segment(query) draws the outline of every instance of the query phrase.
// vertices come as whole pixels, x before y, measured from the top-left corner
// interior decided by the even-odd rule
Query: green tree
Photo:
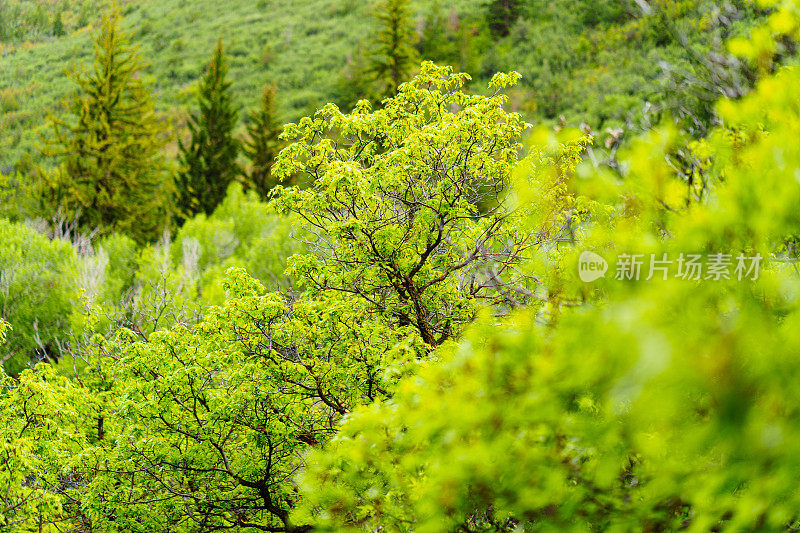
[[[454,336],[463,324],[472,320],[479,300],[510,305],[522,295],[512,293],[524,282],[515,269],[522,254],[554,237],[549,226],[537,235],[515,228],[519,213],[506,210],[505,198],[524,123],[518,115],[504,111],[505,96],[498,93],[490,98],[462,94],[468,76],[425,62],[419,76],[402,88],[396,97],[385,100],[385,108],[371,113],[364,105],[345,116],[332,104],[298,125],[287,125],[285,136],[295,142],[282,151],[274,171],[278,177],[304,173],[314,181],[310,188],[276,188],[277,206],[302,216],[318,239],[318,254],[291,258],[289,268],[305,285],[310,294],[333,291],[348,293],[369,303],[370,313],[386,317],[399,327],[412,326],[427,345],[434,346]],[[518,73],[493,77],[491,88],[498,91],[517,80]]]
[[[395,94],[400,84],[408,79],[412,70],[417,65],[417,55],[414,46],[416,39],[416,34],[412,24],[409,0],[382,0],[376,8],[374,16],[379,28],[372,43],[371,58],[371,71],[380,87],[378,92],[384,96],[391,96]]]
[[[487,22],[492,32],[495,37],[504,37],[508,35],[512,26],[522,13],[523,3],[519,0],[491,0],[485,5]]]
[[[640,6],[626,2],[616,2],[600,3],[589,0],[578,0],[574,5],[579,14],[582,23],[588,26],[593,26],[610,24],[623,22],[627,19],[633,18],[634,10]],[[662,9],[660,4],[654,3],[653,8],[658,10]],[[662,4],[669,4],[667,1]]]
[[[357,102],[363,99],[372,99],[375,93],[373,75],[371,68],[370,58],[365,50],[365,44],[360,42],[348,55],[346,64],[342,68],[332,94],[333,100],[343,109],[350,110],[354,108]]]
[[[168,173],[163,153],[166,142],[165,125],[156,114],[149,87],[141,77],[143,65],[138,48],[130,43],[127,34],[119,28],[120,16],[116,6],[103,15],[93,38],[95,55],[93,67],[89,72],[75,69],[69,74],[79,90],[65,103],[74,121],[51,117],[55,138],[46,140],[44,154],[59,158],[61,163],[56,171],[48,173],[42,185],[42,193],[52,209],[60,208],[66,217],[79,219],[81,226],[90,230],[99,229],[103,232],[114,230],[129,234],[140,242],[150,240],[159,235],[170,220],[170,211],[167,201],[172,192],[173,185]]]
[[[281,142],[278,137],[283,129],[277,119],[276,104],[276,89],[274,85],[268,85],[262,92],[260,107],[249,114],[250,121],[247,128],[248,137],[243,144],[243,152],[251,162],[247,171],[247,187],[255,190],[262,199],[267,199],[271,190],[277,183],[272,174],[272,167],[281,147]]]
[[[687,139],[668,124],[635,138],[616,169],[581,159],[587,139],[565,127],[557,136],[547,127],[532,132],[527,156],[519,154],[526,123],[506,109],[502,88],[518,80],[518,74],[496,75],[486,96],[465,93],[466,76],[425,62],[419,74],[374,112],[366,102],[347,115],[331,104],[285,129],[290,141],[273,168],[276,176],[303,173],[314,181],[308,190],[280,187],[274,205],[304,221],[309,252],[291,259],[289,271],[304,284],[303,292],[271,292],[236,267],[224,279],[227,300],[192,326],[179,320],[170,327],[98,329],[99,315],[86,316],[87,341],[73,346],[86,366],[76,380],[60,376],[53,365],[40,365],[12,379],[0,376],[0,511],[0,528],[12,531],[208,532],[407,531],[421,532],[606,531],[795,531],[798,525],[800,461],[800,284],[794,247],[800,232],[798,64],[770,71],[750,96],[718,102],[721,123],[700,140]],[[243,241],[259,231],[252,219],[264,218],[263,205],[244,201],[238,192],[210,218],[185,225],[183,243],[204,241],[190,265],[226,255],[230,245],[209,238],[227,227]],[[759,63],[800,33],[796,3],[785,1],[752,40],[735,40],[730,48]],[[730,261],[727,276],[682,279],[681,261],[696,255],[719,267]],[[618,264],[592,283],[579,278],[582,252],[589,249]],[[635,258],[661,261],[668,273],[621,280],[611,274]],[[674,152],[691,151],[697,166],[691,177],[675,166]],[[12,225],[9,238],[25,257],[28,237]],[[0,338],[9,328],[0,318]]]
[[[434,0],[428,8],[422,20],[423,25],[421,35],[416,47],[423,58],[448,64],[456,64],[459,58],[460,52],[458,44],[458,23],[452,24],[444,12],[440,0]]]
[[[177,203],[180,215],[184,220],[197,213],[211,214],[218,204],[225,198],[229,185],[235,181],[241,172],[236,161],[240,146],[234,135],[238,114],[231,93],[231,83],[227,80],[228,68],[223,48],[223,41],[219,39],[206,72],[200,83],[197,95],[198,111],[190,115],[188,124],[190,136],[188,144],[181,141],[179,146],[181,169],[176,178],[178,193]]]
[[[62,37],[65,33],[65,29],[62,17],[61,11],[57,11],[53,21],[52,30],[53,35],[57,37]]]
[[[529,232],[515,224],[524,218],[505,199],[524,124],[517,115],[503,111],[502,87],[517,80],[517,74],[496,76],[491,97],[464,94],[465,76],[426,63],[421,73],[380,111],[369,112],[363,106],[344,116],[332,104],[288,129],[292,142],[279,156],[275,171],[279,177],[300,170],[316,180],[312,191],[280,188],[278,207],[298,213],[290,222],[305,221],[310,252],[296,257],[290,270],[306,289],[299,293],[270,292],[238,268],[230,269],[224,283],[227,302],[208,311],[196,326],[176,325],[165,331],[128,326],[102,335],[95,318],[88,320],[88,342],[74,347],[89,367],[79,382],[57,379],[47,367],[25,373],[0,401],[0,422],[8,422],[3,438],[36,457],[30,461],[11,461],[0,473],[8,477],[2,501],[20,506],[19,521],[32,525],[27,505],[42,501],[43,522],[62,529],[78,529],[88,523],[98,530],[191,532],[230,529],[297,533],[312,530],[313,523],[291,518],[300,493],[294,477],[309,450],[330,440],[342,418],[361,406],[391,399],[399,379],[410,374],[437,344],[455,336],[484,297],[500,315],[524,283],[512,272],[528,249],[552,244],[567,213],[542,217],[552,223]],[[220,252],[205,235],[220,232],[222,209],[209,226],[202,215],[181,229],[182,247],[199,237],[204,241],[193,262],[199,265]],[[261,208],[235,195],[223,210],[243,210],[227,223],[237,235],[258,231],[252,221]],[[480,210],[479,202],[495,197],[495,209]],[[47,416],[46,411],[61,402],[70,405]]]
[[[64,341],[68,335],[69,319],[72,311],[75,288],[74,270],[77,259],[75,252],[70,243],[60,239],[52,240],[21,224],[0,219],[0,319],[5,319],[13,328],[8,336],[6,344],[0,346],[0,360],[6,372],[16,375],[34,361],[56,360],[60,357],[59,343]]]

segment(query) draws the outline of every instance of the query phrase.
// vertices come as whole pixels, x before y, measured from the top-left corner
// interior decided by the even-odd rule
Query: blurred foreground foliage
[[[440,350],[437,360],[424,364],[416,376],[401,383],[393,400],[361,408],[350,415],[328,447],[312,452],[300,485],[306,497],[298,514],[321,525],[320,530],[449,531],[792,531],[796,526],[800,406],[793,391],[800,380],[799,283],[792,243],[800,226],[798,185],[800,109],[794,94],[800,75],[794,64],[761,81],[753,94],[737,102],[722,101],[718,108],[724,124],[701,143],[710,160],[701,176],[710,190],[699,202],[671,165],[675,147],[687,142],[667,125],[639,139],[625,156],[623,181],[595,168],[582,167],[574,189],[604,202],[606,216],[586,224],[580,246],[608,256],[624,253],[661,254],[759,253],[767,260],[757,280],[686,281],[678,279],[639,281],[601,280],[589,286],[568,275],[560,279],[560,292],[589,298],[588,304],[544,321],[537,310],[524,309],[505,321],[484,315],[457,345]],[[785,32],[797,38],[796,5],[788,1],[776,9],[757,40],[736,42],[732,45],[757,60],[771,55]],[[549,268],[577,274],[577,247],[558,254]]]

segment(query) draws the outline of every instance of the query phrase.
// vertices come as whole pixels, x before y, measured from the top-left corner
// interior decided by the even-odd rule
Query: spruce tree
[[[5,11],[5,5],[2,3],[0,3],[0,42],[4,41],[8,36],[8,28],[9,24],[7,22],[7,14]]]
[[[365,47],[365,43],[359,42],[354,49],[348,56],[345,66],[341,69],[339,79],[333,89],[334,101],[343,109],[352,110],[360,99],[371,99],[376,97],[374,74],[372,70],[371,58]]]
[[[383,0],[378,6],[374,15],[379,25],[373,45],[371,58],[373,74],[382,87],[382,96],[394,96],[400,84],[408,79],[417,61],[417,55],[414,45],[416,41],[416,35],[411,23],[410,6],[410,0]]]
[[[58,11],[55,16],[52,27],[52,32],[54,36],[59,37],[64,36],[65,32],[65,29],[62,17],[61,11]]]
[[[520,0],[491,0],[486,4],[487,16],[486,14],[487,22],[492,32],[495,37],[504,37],[508,35],[511,28],[521,14],[524,3]]]
[[[199,109],[189,117],[188,127],[191,137],[188,144],[180,142],[179,155],[182,168],[177,177],[176,184],[178,188],[178,207],[182,218],[186,219],[197,213],[211,214],[219,203],[224,199],[229,186],[241,173],[236,161],[240,146],[234,135],[238,112],[233,103],[231,92],[231,84],[227,79],[228,66],[224,55],[223,44],[220,38],[205,74],[200,83],[197,100]]]
[[[270,191],[277,182],[272,175],[272,166],[281,148],[281,142],[278,137],[282,130],[276,115],[276,89],[274,85],[267,85],[262,93],[259,109],[251,111],[248,129],[248,138],[243,144],[243,151],[250,161],[250,166],[248,170],[246,186],[256,191],[262,199],[267,199]]]
[[[74,68],[69,75],[79,89],[65,103],[72,120],[50,117],[55,137],[45,142],[44,154],[61,159],[58,169],[47,174],[40,186],[44,196],[66,216],[77,221],[84,229],[127,233],[141,243],[157,237],[169,221],[168,197],[172,194],[172,185],[163,154],[166,143],[165,126],[156,114],[150,89],[139,74],[144,66],[138,47],[132,45],[126,33],[119,28],[120,13],[114,5],[102,18],[93,36],[95,57],[92,70]]]

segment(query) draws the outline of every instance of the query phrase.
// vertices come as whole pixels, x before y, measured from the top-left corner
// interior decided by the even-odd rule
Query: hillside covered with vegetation
[[[25,533],[489,532],[602,531],[792,532],[800,529],[800,400],[800,274],[797,269],[800,228],[800,99],[800,1],[620,0],[512,0],[410,1],[0,0],[0,531]]]
[[[574,127],[584,121],[596,131],[656,122],[662,109],[678,112],[681,105],[697,108],[707,68],[693,56],[722,50],[722,40],[747,30],[759,12],[747,2],[721,3],[707,0],[653,1],[654,14],[647,16],[634,1],[611,2],[547,0],[507,3],[513,7],[509,20],[493,27],[483,0],[465,0],[449,3],[427,0],[410,3],[414,45],[420,56],[473,75],[472,90],[482,92],[493,73],[515,69],[524,76],[511,95],[511,105],[529,120],[558,122],[560,117]],[[368,93],[362,78],[377,27],[370,2],[315,0],[299,2],[232,0],[226,2],[155,0],[124,3],[125,22],[149,63],[142,72],[153,81],[158,107],[179,125],[192,101],[192,91],[218,38],[226,40],[233,89],[238,106],[255,106],[264,83],[275,83],[280,97],[279,119],[292,122],[330,101],[346,108]],[[102,2],[5,0],[0,8],[2,73],[0,80],[0,170],[8,174],[19,160],[40,159],[37,147],[48,113],[60,113],[63,98],[73,90],[64,72],[72,63],[85,64],[91,59],[90,27]]]

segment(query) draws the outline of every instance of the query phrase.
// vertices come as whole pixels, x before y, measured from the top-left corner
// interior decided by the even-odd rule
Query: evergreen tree
[[[65,34],[65,30],[62,18],[62,14],[59,10],[55,16],[52,27],[52,32],[54,36],[59,37],[63,36]]]
[[[512,26],[520,16],[522,9],[524,3],[520,0],[491,0],[486,4],[487,14],[487,22],[494,36],[499,37],[503,37],[508,35]]]
[[[5,40],[8,36],[8,25],[7,20],[8,16],[6,12],[5,13],[5,8],[4,4],[0,3],[0,41]]]
[[[374,15],[379,25],[379,29],[373,42],[372,61],[372,70],[376,80],[382,85],[381,93],[385,96],[393,96],[397,91],[398,86],[408,78],[417,61],[417,55],[414,45],[416,41],[416,35],[411,23],[410,6],[409,0],[383,0],[378,6]]]
[[[191,136],[188,144],[180,143],[180,160],[183,170],[177,175],[178,207],[184,219],[201,212],[210,214],[225,197],[228,187],[241,172],[236,162],[240,145],[233,135],[238,113],[234,106],[230,90],[231,84],[227,79],[228,66],[224,55],[222,39],[219,39],[207,70],[200,84],[198,94],[198,111],[190,116],[188,125]]]
[[[90,6],[87,2],[83,2],[81,5],[78,18],[77,25],[78,28],[84,27],[89,24],[90,14]]]
[[[69,113],[76,118],[72,121],[51,117],[54,134],[43,150],[46,155],[60,158],[61,164],[57,170],[46,174],[41,191],[53,208],[60,207],[63,215],[78,220],[84,228],[127,233],[141,242],[157,237],[169,220],[168,198],[172,188],[163,153],[166,142],[164,125],[155,112],[150,89],[139,75],[144,65],[137,47],[131,44],[126,33],[119,28],[120,14],[115,5],[103,16],[93,37],[95,57],[92,70],[74,69],[69,75],[79,89],[66,103]]]
[[[276,117],[276,89],[274,85],[268,85],[263,91],[259,108],[250,113],[250,122],[248,126],[248,137],[243,146],[243,151],[250,161],[246,186],[255,190],[262,199],[266,199],[271,189],[277,183],[272,174],[272,167],[281,147],[281,143],[278,137],[282,129]]]
[[[371,70],[370,58],[363,43],[358,43],[352,52],[348,56],[345,66],[341,69],[339,79],[333,90],[333,100],[343,109],[352,110],[360,99],[372,99],[375,95],[373,74]]]
[[[433,0],[422,20],[422,31],[416,47],[421,56],[431,60],[438,60],[446,54],[448,39],[447,22],[446,17],[443,12],[441,4],[439,0]]]

